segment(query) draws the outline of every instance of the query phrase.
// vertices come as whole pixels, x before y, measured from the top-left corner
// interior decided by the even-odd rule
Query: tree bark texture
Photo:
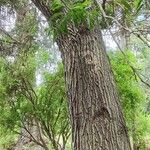
[[[119,103],[119,99],[115,83],[108,58],[105,49],[103,41],[100,30],[96,29],[92,31],[86,30],[74,35],[64,37],[59,40],[58,44],[61,51],[65,69],[65,74],[66,84],[68,95],[69,106],[71,122],[72,130],[73,150],[130,150],[130,144],[124,120],[121,108]]]
[[[83,28],[78,29],[72,28],[71,34],[63,36],[56,41],[61,51],[63,62],[64,62],[65,72],[66,87],[67,89],[70,114],[72,130],[73,150],[131,150],[129,139],[127,132],[125,123],[120,105],[116,87],[109,61],[107,57],[105,49],[100,30],[96,29],[92,31],[87,30],[85,26],[84,30]],[[52,12],[47,9],[46,5],[40,2],[40,0],[31,0],[35,5],[45,16],[48,21],[52,14]]]

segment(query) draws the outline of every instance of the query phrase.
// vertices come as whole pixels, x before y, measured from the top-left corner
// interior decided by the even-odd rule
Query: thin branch
[[[22,121],[23,127],[28,134],[29,134],[32,139],[31,140],[37,144],[44,148],[43,144],[42,144],[35,139],[35,138],[26,127],[24,123],[24,121]]]
[[[16,43],[14,44],[20,44],[20,42],[15,39],[6,31],[2,28],[0,28],[0,32],[4,34],[8,37],[13,41]]]
[[[107,21],[107,19],[112,19],[115,23],[116,21],[116,24],[123,28],[123,29],[127,31],[131,34],[133,34],[141,40],[146,46],[150,48],[150,46],[148,42],[147,43],[146,39],[143,38],[140,34],[135,31],[130,29],[130,28],[123,26],[118,20],[111,16],[106,15],[106,14],[103,8],[102,7],[101,3],[99,2],[101,1],[96,0],[96,2],[98,5],[103,17],[104,17],[104,21],[107,22],[107,27],[109,27],[109,25]]]
[[[102,7],[98,0],[96,0],[98,5],[99,5],[100,10],[104,18],[104,20],[112,37],[113,39],[117,45],[119,49],[125,58],[128,64],[131,68],[135,75],[136,74],[137,75],[141,82],[148,86],[149,88],[150,86],[150,84],[149,84],[143,80],[141,76],[139,75],[137,71],[130,63],[126,55],[122,49],[121,48],[119,44],[113,34],[109,27],[109,25],[107,21],[107,17],[108,17]],[[122,27],[126,30],[127,30],[131,32],[131,31],[131,30],[126,28],[119,23],[118,21],[117,21],[119,25],[121,25],[121,27]],[[140,37],[142,36],[137,36],[141,39],[145,44],[145,41],[143,41],[144,40]],[[135,33],[133,31],[132,32],[134,35]],[[150,47],[149,43],[147,46]],[[115,19],[113,17],[110,18]],[[137,35],[137,33],[135,34]]]

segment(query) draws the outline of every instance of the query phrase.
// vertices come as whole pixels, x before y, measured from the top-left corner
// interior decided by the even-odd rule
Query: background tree
[[[2,96],[0,99],[2,104],[1,107],[1,125],[6,133],[16,133],[21,135],[17,142],[15,146],[17,148],[21,146],[22,147],[26,144],[32,144],[32,142],[44,148],[44,149],[48,149],[50,143],[51,147],[64,149],[68,138],[70,134],[70,130],[67,115],[66,105],[64,105],[65,95],[64,97],[63,81],[62,76],[60,79],[58,74],[61,74],[61,71],[57,71],[60,73],[52,74],[44,72],[45,74],[44,81],[49,81],[48,85],[44,84],[37,88],[35,82],[35,71],[39,66],[39,62],[42,63],[43,62],[48,63],[47,57],[40,58],[38,63],[35,59],[37,57],[36,52],[38,52],[39,47],[37,43],[33,40],[37,33],[37,22],[34,14],[36,10],[31,8],[29,12],[24,11],[24,7],[29,5],[26,3],[19,3],[17,6],[17,12],[16,29],[13,31],[6,34],[5,30],[1,29],[1,30],[4,35],[2,38],[2,49],[5,53],[2,53],[1,62],[1,78],[0,80],[1,84]],[[54,93],[54,89],[57,87],[58,91]],[[40,51],[43,56],[46,56],[44,52]],[[50,110],[46,109],[46,106],[51,104],[48,109]],[[48,96],[43,98],[43,93]],[[46,94],[46,92],[51,92],[51,94]],[[25,13],[21,14],[23,10]],[[7,109],[3,109],[4,106]],[[14,47],[14,42],[16,42]],[[43,88],[47,90],[43,90]],[[58,85],[63,84],[60,86]],[[12,43],[12,45],[9,44]]]

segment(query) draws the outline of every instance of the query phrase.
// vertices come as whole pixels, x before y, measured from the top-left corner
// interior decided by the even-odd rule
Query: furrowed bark
[[[84,29],[80,29],[72,28],[72,34],[62,36],[57,39],[57,43],[61,52],[65,70],[65,76],[69,107],[70,115],[72,130],[73,150],[131,150],[130,145],[129,138],[127,132],[126,127],[121,108],[119,102],[119,98],[116,87],[115,83],[108,58],[106,54],[105,48],[101,34],[100,30],[95,28],[95,30],[91,31],[87,30],[86,27]],[[37,0],[32,0],[35,4],[38,8],[38,6],[35,2]],[[49,21],[51,16],[46,15]],[[39,8],[42,12],[44,9]]]
[[[74,36],[70,36],[63,38],[59,40],[58,44],[62,53],[64,62],[66,83],[68,95],[70,115],[71,121],[72,130],[73,148],[75,150],[130,150],[130,145],[124,120],[120,105],[119,104],[119,99],[115,83],[108,58],[107,57],[103,41],[100,30],[88,31],[88,30]]]

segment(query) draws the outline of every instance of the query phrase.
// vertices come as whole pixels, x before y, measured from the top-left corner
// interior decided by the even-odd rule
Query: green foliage
[[[38,28],[38,23],[34,13],[30,11],[25,14],[26,16],[22,21],[16,24],[15,38],[24,44],[18,46],[14,60],[9,61],[6,56],[4,60],[1,56],[0,59],[0,145],[8,146],[16,136],[12,131],[19,131],[23,121],[26,119],[31,120],[34,118],[39,122],[42,128],[44,135],[51,140],[51,136],[56,141],[59,135],[65,137],[66,142],[70,134],[70,130],[65,93],[64,79],[63,76],[64,73],[62,65],[59,65],[55,72],[44,71],[42,75],[42,84],[36,87],[35,73],[38,69],[43,67],[48,61],[52,59],[50,54],[37,46],[33,41],[34,37],[36,37]],[[135,81],[139,79],[138,78],[129,66],[126,60],[120,53],[116,52],[110,55],[115,77],[120,95],[123,108],[130,134],[134,137],[135,142],[139,142],[145,136],[149,133],[150,125],[149,115],[145,111],[145,101],[146,99],[145,94],[140,84]],[[74,26],[79,30],[85,28],[91,31],[95,25],[99,23],[102,29],[106,29],[108,27],[104,21],[104,19],[100,11],[91,0],[79,1],[75,1],[74,3],[58,0],[53,0],[50,6],[49,6],[53,14],[50,21],[51,27],[47,32],[53,32],[54,36],[57,37],[62,34],[69,34],[68,28]],[[144,2],[141,0],[130,1],[118,0],[107,4],[104,9],[106,15],[114,17],[116,9],[120,6],[122,8],[125,21],[129,24],[140,12]],[[6,49],[10,50],[12,46],[13,40],[8,36],[3,36],[3,43]],[[131,63],[137,67],[141,67],[132,53],[127,52],[127,56]],[[27,2],[22,0],[21,0],[18,6],[15,0],[15,8],[19,8]],[[113,19],[108,19],[108,24],[113,26]],[[10,3],[5,0],[1,0],[0,3],[5,4]],[[39,55],[38,56],[35,53],[37,50]]]
[[[52,54],[48,51],[47,51],[44,49],[38,49],[36,57],[36,61],[38,66],[38,68],[41,68],[39,69],[43,68],[44,65],[48,63],[53,63],[53,58]]]
[[[72,26],[72,24],[76,26],[77,29],[82,29],[83,27],[87,29],[93,29],[93,28],[96,24],[100,24],[101,28],[104,29],[108,28],[108,24],[109,26],[113,25],[113,21],[115,21],[111,18],[104,18],[104,17],[98,7],[99,6],[96,6],[94,2],[90,0],[86,0],[82,2],[81,1],[77,1],[73,3],[66,2],[62,2],[59,0],[53,0],[52,4],[50,8],[53,12],[50,23],[51,25],[51,29],[47,29],[49,33],[53,32],[54,37],[56,37],[62,34],[68,34],[68,27]],[[117,11],[117,13],[119,6],[122,10],[122,16],[123,22],[130,26],[131,22],[136,18],[141,9],[143,5],[143,1],[141,0],[137,0],[129,2],[127,1],[122,0],[119,0],[110,2],[109,3],[105,2],[104,6],[102,6],[106,15],[110,17],[115,17]]]
[[[55,138],[59,135],[70,134],[70,129],[68,117],[66,97],[65,96],[65,91],[64,80],[63,75],[64,73],[62,65],[59,66],[57,71],[53,73],[46,71],[43,72],[43,80],[42,84],[35,89],[34,85],[27,84],[26,90],[24,87],[24,82],[29,83],[26,81],[33,81],[35,74],[34,75],[36,63],[33,55],[29,55],[24,61],[25,69],[20,69],[22,65],[21,60],[23,59],[19,59],[15,62],[10,64],[5,60],[1,58],[0,61],[0,84],[0,89],[1,93],[0,102],[0,124],[4,130],[5,128],[5,133],[9,133],[14,130],[18,130],[21,123],[21,119],[34,117],[40,122],[45,124],[46,129],[50,128]],[[118,87],[125,116],[130,134],[134,137],[134,139],[138,144],[149,132],[150,124],[149,115],[144,112],[144,107],[146,98],[144,93],[141,87],[137,81],[135,75],[122,54],[118,52],[114,52],[110,54],[111,61],[113,68]],[[142,66],[137,64],[137,60],[131,52],[127,52],[126,56],[127,55],[130,62],[133,66],[133,64],[140,68]],[[43,51],[43,54],[41,53],[38,60],[41,58],[44,63],[41,62],[40,66],[46,63],[49,58],[47,53]],[[34,100],[35,103],[32,103],[31,99],[24,94],[27,92],[29,92]],[[28,91],[32,87],[36,93],[37,98],[34,97],[34,93]],[[45,135],[48,137],[49,132],[46,130],[44,130]],[[26,80],[22,83],[21,73]],[[32,74],[32,76],[28,75]]]
[[[90,29],[92,29],[96,23],[99,12],[95,9],[91,8],[94,7],[92,2],[90,1],[92,0],[86,0],[83,2],[76,2],[72,4],[67,5],[69,4],[64,5],[61,1],[57,0],[54,0],[52,4],[51,8],[53,11],[53,15],[51,18],[50,25],[51,23],[51,29],[48,29],[48,32],[52,32],[55,38],[61,34],[68,34],[68,27],[73,23],[77,28],[78,29],[81,27],[85,26]]]
[[[58,12],[62,10],[64,6],[62,2],[59,0],[53,0],[51,8],[53,12]]]
[[[104,29],[108,28],[108,24],[109,26],[113,25],[114,20],[111,18],[104,18],[104,17],[98,7],[99,6],[96,6],[94,2],[90,0],[86,0],[82,2],[81,1],[77,1],[73,3],[66,2],[62,2],[59,0],[53,0],[52,4],[50,8],[53,12],[50,23],[51,25],[51,29],[48,29],[48,32],[53,34],[55,38],[62,34],[68,34],[68,27],[72,25],[71,24],[75,25],[77,29],[82,29],[83,27],[92,30],[95,25],[100,24],[101,28]],[[122,0],[119,0],[110,2],[109,3],[105,2],[104,6],[102,6],[106,15],[110,17],[115,17],[116,13],[117,12],[119,7],[122,9],[122,18],[121,18],[123,22],[130,26],[131,22],[136,18],[143,6],[143,2],[142,0],[126,1]]]
[[[32,121],[32,118],[36,119],[42,126],[42,129],[46,137],[57,141],[57,135],[64,136],[64,143],[68,138],[70,134],[70,128],[67,109],[67,104],[66,102],[64,82],[62,65],[59,65],[58,69],[55,73],[51,73],[48,71],[44,71],[43,76],[43,83],[39,86],[35,88],[35,69],[37,65],[35,60],[35,56],[29,53],[26,57],[22,55],[17,60],[12,63],[9,63],[5,60],[1,58],[0,69],[1,70],[0,75],[0,89],[1,93],[0,102],[0,125],[5,132],[6,136],[10,134],[13,135],[16,131],[18,132],[22,125],[22,123],[26,118]],[[40,55],[44,58],[41,58],[44,63],[48,60],[47,52]],[[13,140],[9,141],[6,141],[12,143]],[[1,144],[5,146],[5,143]]]
[[[115,52],[110,54],[111,62],[116,81],[117,81],[118,90],[121,98],[121,102],[122,104],[125,117],[128,128],[130,134],[133,138],[135,143],[139,143],[139,141],[144,140],[144,137],[148,134],[150,133],[150,121],[149,117],[150,117],[146,112],[145,114],[146,95],[144,91],[138,81],[138,77],[135,74],[131,68],[128,64],[128,62],[129,60],[131,64],[136,66],[136,69],[139,65],[139,68],[142,66],[137,63],[138,62],[133,53],[128,51],[126,54],[128,61],[126,59],[122,54],[121,52]]]
[[[139,101],[140,102],[143,98],[143,93],[141,92],[142,90],[137,82],[135,82],[136,78],[137,78],[134,73],[131,67],[129,66],[127,61],[121,53],[119,54],[116,53],[114,57],[113,56],[112,66],[113,64],[114,74],[115,74],[117,83],[119,83],[118,86],[119,92],[120,90],[122,94],[125,94],[121,96],[123,100],[126,104],[126,100],[125,102],[124,99],[128,98],[132,101],[128,102],[130,103],[130,106],[126,106],[127,107],[134,106],[132,107],[137,107]],[[133,54],[128,52],[127,54],[127,58],[137,67],[139,65],[136,65],[136,60]],[[127,82],[122,82],[125,81]],[[125,104],[123,105],[125,106]]]
[[[60,134],[69,134],[67,133],[70,129],[69,128],[69,124],[67,108],[67,103],[65,93],[64,81],[63,74],[64,74],[62,66],[60,66],[57,72],[53,74],[46,72],[44,74],[43,84],[39,87],[38,91],[38,95],[39,99],[37,105],[37,112],[40,119],[41,120],[47,122],[47,126],[49,127],[53,127],[51,129],[55,137],[56,136]]]
[[[1,86],[0,90],[4,92],[1,93],[0,102],[2,104],[0,107],[0,121],[6,128],[11,130],[14,129],[17,124],[20,125],[19,120],[20,122],[20,110],[22,110],[22,115],[25,115],[24,109],[26,108],[28,113],[31,109],[29,108],[27,110],[26,106],[29,107],[30,107],[30,104],[27,104],[25,103],[26,99],[25,95],[23,95],[24,88],[26,85],[25,81],[27,78],[29,82],[33,81],[34,77],[34,75],[33,71],[35,71],[35,65],[32,57],[31,56],[27,58],[29,59],[25,59],[25,57],[22,57],[27,61],[22,62],[21,59],[19,59],[13,63],[9,63],[3,60],[3,64],[1,60],[1,62],[0,71],[1,69],[0,76],[0,82]]]
[[[5,134],[5,128],[4,131],[2,126],[0,126],[0,148],[1,150],[8,149],[12,146],[12,142],[13,144],[15,139],[16,141],[17,135],[11,133],[7,134],[9,135]]]
[[[143,0],[136,0],[135,2],[134,0],[135,11],[136,9],[136,14],[138,14],[141,9],[143,5]]]

